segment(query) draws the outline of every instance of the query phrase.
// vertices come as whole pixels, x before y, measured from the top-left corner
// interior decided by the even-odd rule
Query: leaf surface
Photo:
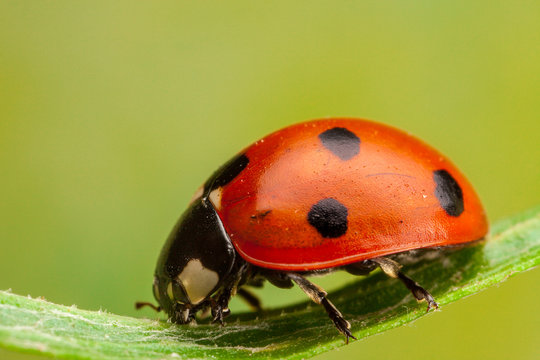
[[[180,326],[162,321],[133,318],[102,312],[87,311],[21,296],[0,290],[0,346],[13,350],[73,359],[233,359],[244,357],[298,359],[313,356],[344,345],[344,338],[336,330],[321,307],[307,302],[268,311],[262,314],[244,313],[228,318],[226,327],[205,324]],[[431,291],[441,307],[503,281],[520,272],[533,268],[540,263],[540,207],[502,221],[495,225],[487,241],[449,252],[404,268],[405,273]],[[353,334],[359,339],[408,323],[426,314],[424,304],[418,304],[403,285],[379,272],[330,293],[329,297],[352,325]]]

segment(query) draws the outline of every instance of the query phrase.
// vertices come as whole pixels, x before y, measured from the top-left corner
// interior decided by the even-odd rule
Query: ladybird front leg
[[[211,313],[213,318],[212,323],[218,323],[223,326],[224,324],[224,318],[230,315],[230,310],[228,307],[229,302],[234,290],[234,281],[224,288],[219,294],[216,299],[211,299],[210,303]]]
[[[327,298],[327,292],[318,286],[312,283],[302,276],[296,273],[287,273],[286,276],[296,283],[315,303],[322,305],[338,330],[346,337],[346,343],[348,344],[350,338],[357,339],[352,334],[350,330],[351,326],[349,322],[345,320],[340,312]]]
[[[213,301],[211,307],[211,313],[213,318],[212,323],[218,323],[222,326],[224,326],[224,318],[230,315],[230,310],[228,307],[228,301],[224,304],[223,302],[218,300],[219,301]]]
[[[212,323],[220,323],[223,327],[224,323],[224,318],[230,315],[230,310],[228,307],[229,302],[232,296],[236,293],[239,283],[248,271],[249,267],[247,263],[243,262],[232,275],[225,282],[225,284],[215,299],[211,299],[210,303],[211,313],[213,318]]]
[[[411,292],[418,301],[424,301],[424,300],[428,303],[427,312],[432,308],[437,309],[438,305],[431,294],[416,282],[401,272],[401,265],[395,261],[383,257],[368,260],[378,265],[386,275],[401,280],[404,284]]]

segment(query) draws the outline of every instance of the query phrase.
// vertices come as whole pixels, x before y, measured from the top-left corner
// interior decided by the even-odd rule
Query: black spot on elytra
[[[244,154],[239,154],[226,163],[217,170],[206,183],[205,188],[205,193],[219,187],[225,186],[229,183],[235,178],[246,168],[249,163],[249,158]]]
[[[312,206],[307,216],[308,222],[325,238],[336,238],[342,236],[347,232],[348,224],[348,209],[338,201],[332,198],[326,198],[321,200]]]
[[[354,133],[344,128],[336,127],[320,133],[319,137],[324,147],[325,147],[342,160],[349,160],[358,154],[360,150],[360,140]]]
[[[437,185],[435,190],[435,194],[441,206],[449,216],[458,217],[464,210],[464,206],[462,190],[456,180],[445,170],[442,169],[433,172],[434,181]]]

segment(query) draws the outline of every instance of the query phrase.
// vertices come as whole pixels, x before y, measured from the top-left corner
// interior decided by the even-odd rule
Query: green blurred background
[[[410,131],[451,157],[477,188],[492,222],[540,203],[540,1],[495,2],[491,1],[315,1],[139,2],[3,1],[0,7],[0,288],[86,309],[104,309],[119,314],[156,317],[149,311],[135,313],[134,300],[150,300],[153,267],[165,238],[195,190],[211,172],[240,149],[265,134],[292,123],[326,116],[353,116],[374,119]],[[409,325],[317,357],[321,360],[358,357],[384,359],[434,358],[439,359],[539,359],[540,327],[538,304],[540,273],[538,268],[495,288],[452,305]],[[265,303],[272,306],[306,299],[298,290],[284,291],[267,286],[262,292]],[[330,290],[354,279],[344,274],[317,280]],[[33,359],[40,358],[0,350],[1,359]],[[235,298],[232,311],[246,309]]]

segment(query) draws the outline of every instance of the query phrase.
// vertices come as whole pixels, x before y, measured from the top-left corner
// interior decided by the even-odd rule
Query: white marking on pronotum
[[[172,282],[170,282],[167,287],[167,293],[168,295],[171,300],[174,300],[173,288],[172,287]]]
[[[223,188],[219,187],[210,192],[209,197],[210,200],[216,210],[220,210],[221,208],[222,189]]]
[[[203,265],[199,259],[191,259],[177,278],[182,284],[192,304],[197,304],[206,298],[218,283],[219,277],[217,273],[203,266]]]

